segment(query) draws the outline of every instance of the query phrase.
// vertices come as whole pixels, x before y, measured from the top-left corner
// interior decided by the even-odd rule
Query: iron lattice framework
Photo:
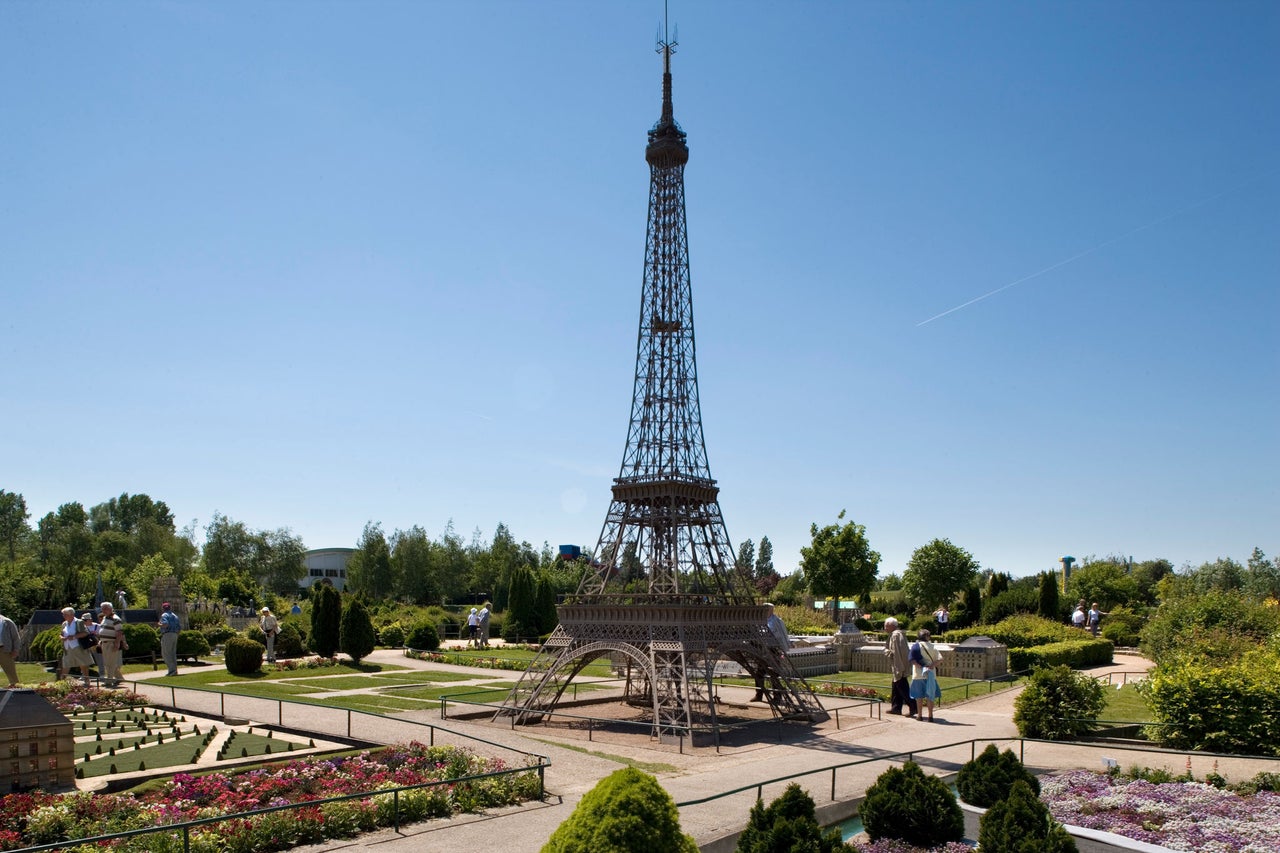
[[[673,117],[670,61],[676,43],[664,38],[658,41],[664,64],[661,118],[649,132],[646,156],[651,175],[644,272],[633,397],[627,443],[589,575],[573,600],[558,607],[559,625],[515,687],[499,714],[515,715],[521,723],[539,720],[556,705],[570,681],[591,661],[607,655],[626,676],[625,701],[642,710],[658,735],[719,729],[711,682],[717,661],[730,659],[770,686],[766,694],[775,714],[818,720],[826,718],[822,707],[765,626],[768,609],[755,603],[750,580],[738,572],[707,459],[699,405],[683,176],[688,157],[686,136]]]

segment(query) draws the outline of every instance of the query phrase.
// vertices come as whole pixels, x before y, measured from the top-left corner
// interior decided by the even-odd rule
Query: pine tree
[[[653,777],[633,768],[624,768],[603,779],[583,797],[573,812],[557,829],[542,849],[542,853],[651,853],[656,850],[665,853],[696,853],[698,848],[691,837],[681,832],[678,812],[670,796]]]
[[[311,650],[321,657],[332,658],[339,649],[341,624],[341,602],[339,594],[330,584],[318,584],[312,589],[313,603],[311,617],[311,631],[308,639]]]
[[[352,659],[356,664],[374,650],[376,643],[376,633],[365,605],[357,598],[352,598],[343,611],[340,622],[340,649]]]
[[[792,782],[781,795],[766,807],[760,800],[751,809],[749,823],[739,838],[735,853],[791,853],[798,850],[807,853],[833,853],[844,849],[838,830],[824,831],[817,821],[815,806],[811,797],[796,784]]]
[[[1038,611],[1040,616],[1056,621],[1059,619],[1059,593],[1056,572],[1043,572],[1040,578]]]
[[[1008,798],[997,803],[982,816],[980,823],[979,846],[983,853],[1075,853],[1077,847],[1073,839],[1060,824],[1053,820],[1046,805],[1036,796],[1025,781],[1019,780],[1012,787]]]

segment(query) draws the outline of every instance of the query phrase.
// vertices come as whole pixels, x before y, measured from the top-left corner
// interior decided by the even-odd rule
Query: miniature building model
[[[36,789],[50,791],[75,787],[74,748],[73,724],[46,699],[29,689],[12,689],[0,693],[0,795]]]

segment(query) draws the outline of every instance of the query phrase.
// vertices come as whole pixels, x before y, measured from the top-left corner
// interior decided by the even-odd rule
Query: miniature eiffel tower
[[[683,176],[688,157],[687,137],[673,118],[671,60],[677,42],[660,32],[658,47],[664,64],[661,118],[648,134],[647,156],[651,177],[639,337],[628,440],[590,572],[573,598],[558,607],[559,625],[511,692],[498,716],[515,716],[517,722],[536,722],[556,706],[570,681],[595,659],[607,656],[626,677],[624,702],[638,709],[657,737],[712,731],[718,736],[720,724],[712,684],[716,663],[732,660],[769,689],[764,692],[775,715],[818,722],[827,714],[765,625],[769,609],[755,602],[750,580],[739,573],[718,502],[718,486],[710,474],[701,421],[697,379]]]

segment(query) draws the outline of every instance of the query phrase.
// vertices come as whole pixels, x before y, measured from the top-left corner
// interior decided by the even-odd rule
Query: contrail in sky
[[[1020,278],[917,323],[916,327],[922,326],[986,299],[1015,286],[1048,273],[1138,233],[1189,212],[1233,191],[1248,182],[1251,178],[1172,212],[1107,240],[1033,273]]]

